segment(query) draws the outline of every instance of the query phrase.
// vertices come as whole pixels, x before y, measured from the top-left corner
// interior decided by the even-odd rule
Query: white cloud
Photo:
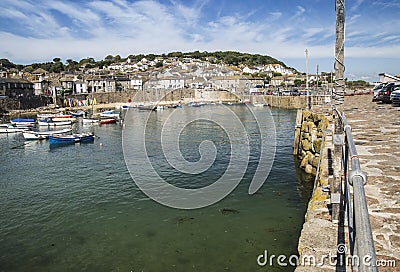
[[[203,50],[207,51],[230,50],[267,54],[280,59],[305,59],[304,50],[308,48],[311,58],[320,58],[333,59],[334,49],[335,22],[315,21],[309,17],[312,10],[299,5],[292,11],[276,11],[264,13],[266,16],[254,16],[254,12],[231,13],[221,16],[215,12],[213,17],[208,16],[209,10],[204,8],[208,1],[197,0],[190,5],[181,0],[173,0],[166,4],[155,1],[141,0],[132,2],[123,0],[90,0],[79,5],[74,2],[45,0],[44,5],[33,5],[31,1],[1,0],[0,7],[3,11],[0,17],[12,20],[24,28],[29,29],[28,36],[14,32],[8,33],[4,30],[0,34],[0,55],[18,63],[27,63],[37,61],[49,61],[55,57],[79,59],[86,57],[103,58],[108,54],[126,56],[130,54],[147,53],[166,53],[172,51],[186,51]],[[387,19],[381,24],[358,12],[350,15],[347,23],[345,57],[400,58],[398,23],[391,19]],[[63,14],[63,20],[56,16],[54,11]],[[361,6],[362,1],[355,3]]]
[[[350,11],[355,11],[361,6],[364,1],[365,0],[357,0],[353,6],[351,7]]]
[[[281,18],[282,14],[282,12],[270,12],[269,15],[270,13],[271,17],[270,19],[272,20],[276,20],[280,18]]]

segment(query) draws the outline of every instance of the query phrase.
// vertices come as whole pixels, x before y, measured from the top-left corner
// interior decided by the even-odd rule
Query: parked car
[[[300,93],[301,96],[307,96],[307,91],[306,90],[302,90]],[[310,91],[308,91],[308,95],[312,95],[312,92]]]
[[[300,94],[300,93],[297,89],[293,89],[295,90],[292,90],[291,95],[295,96],[299,96]]]
[[[388,84],[380,91],[379,91],[378,95],[376,99],[376,100],[381,102],[384,103],[391,103],[391,101],[390,96],[392,92],[395,87],[400,86],[400,83],[393,83],[393,82]]]
[[[390,99],[393,104],[400,104],[400,85],[396,85],[398,86],[395,86],[390,96]]]
[[[373,100],[371,101],[375,102],[377,101],[377,97],[380,90],[381,91],[383,89],[385,84],[380,84],[376,86],[373,90]]]

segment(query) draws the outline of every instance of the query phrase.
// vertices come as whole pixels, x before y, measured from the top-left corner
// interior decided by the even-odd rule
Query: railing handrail
[[[376,255],[372,233],[364,187],[367,181],[367,175],[361,169],[357,151],[352,134],[351,126],[348,123],[344,112],[340,113],[336,108],[334,108],[343,126],[344,139],[343,146],[343,155],[342,159],[343,167],[347,173],[346,180],[345,192],[343,192],[347,209],[349,234],[350,238],[350,254],[353,256],[358,256],[359,264],[354,266],[352,270],[367,271],[378,271],[376,264]],[[353,188],[353,202],[351,199],[349,189],[349,183]],[[350,158],[351,162],[351,171],[348,171],[349,167],[348,162]]]

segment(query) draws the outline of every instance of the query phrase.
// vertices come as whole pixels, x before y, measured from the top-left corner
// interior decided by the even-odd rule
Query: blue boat
[[[64,135],[53,135],[49,136],[49,139],[50,145],[65,144],[74,144],[80,142],[85,143],[94,141],[94,134],[92,133],[84,133],[84,134]]]
[[[35,120],[33,119],[21,118],[17,118],[12,120],[11,119],[11,124],[18,126],[33,126],[35,122]]]

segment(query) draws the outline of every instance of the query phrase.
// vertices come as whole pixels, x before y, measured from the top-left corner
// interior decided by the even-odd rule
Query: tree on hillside
[[[0,59],[0,67],[3,68],[7,68],[7,69],[11,68],[15,68],[16,66],[16,65],[7,59]]]
[[[105,60],[107,60],[111,61],[115,58],[111,55],[107,55],[105,58]]]
[[[66,63],[65,69],[69,71],[75,71],[79,70],[79,64],[78,62],[71,59],[68,59],[67,58]]]

